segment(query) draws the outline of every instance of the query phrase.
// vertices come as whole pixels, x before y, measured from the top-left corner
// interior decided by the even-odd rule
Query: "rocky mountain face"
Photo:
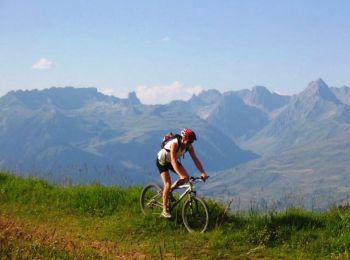
[[[338,88],[332,87],[331,89],[334,94],[341,102],[345,104],[350,105],[350,87],[344,86],[340,88]]]
[[[250,106],[243,102],[244,101],[232,93],[226,93],[220,103],[216,107],[214,111],[207,117],[207,121],[211,124],[216,126],[223,132],[229,136],[234,140],[241,138],[248,138],[252,136],[264,127],[268,122],[268,115],[264,112],[253,106]]]
[[[197,115],[211,124],[217,127],[224,133],[232,138],[233,140],[238,141],[241,139],[248,139],[261,130],[269,121],[270,113],[271,113],[286,105],[291,98],[288,96],[282,96],[275,93],[272,93],[264,87],[255,87],[251,90],[229,91],[222,94],[216,90],[205,91],[189,100],[190,107]]]
[[[310,83],[306,89],[297,95],[293,96],[287,106],[284,107],[275,118],[268,123],[263,129],[247,142],[247,146],[261,153],[279,153],[284,150],[314,142],[320,142],[327,138],[336,137],[341,129],[347,126],[349,107],[337,98],[323,80],[320,79]]]
[[[237,90],[236,95],[242,99],[247,105],[254,106],[265,112],[269,113],[286,105],[289,101],[291,97],[290,96],[286,96],[280,95],[276,93],[271,93],[266,87],[260,86],[256,86],[249,90],[244,90],[238,91]]]

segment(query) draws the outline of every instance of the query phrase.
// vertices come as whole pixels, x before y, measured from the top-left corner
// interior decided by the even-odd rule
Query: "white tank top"
[[[170,146],[174,143],[178,143],[178,139],[176,138],[174,138],[174,139],[168,142],[158,153],[157,157],[160,164],[170,163],[171,162],[170,153]],[[183,149],[183,150],[180,148],[177,153],[177,159],[178,159],[182,157],[186,150],[187,149]],[[180,145],[179,143],[178,145]]]

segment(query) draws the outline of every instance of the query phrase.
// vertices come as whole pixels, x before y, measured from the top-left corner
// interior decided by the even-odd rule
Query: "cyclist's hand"
[[[209,176],[204,172],[201,173],[201,179],[202,177],[203,181],[206,181],[207,178],[208,180]]]

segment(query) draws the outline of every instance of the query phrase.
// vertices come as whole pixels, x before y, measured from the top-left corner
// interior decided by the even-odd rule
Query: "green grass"
[[[19,178],[7,173],[0,173],[0,258],[22,258],[34,258],[38,257],[66,259],[75,258],[81,259],[94,258],[113,258],[117,255],[128,258],[173,258],[182,257],[208,259],[221,259],[266,257],[271,258],[310,258],[347,257],[350,249],[350,207],[335,208],[323,213],[310,212],[300,209],[290,209],[286,211],[267,214],[227,213],[224,205],[209,201],[210,216],[211,218],[209,230],[206,234],[189,234],[182,225],[180,211],[176,212],[175,220],[168,221],[159,217],[143,217],[139,207],[139,198],[141,187],[120,188],[116,187],[105,187],[97,184],[85,186],[65,187],[56,186],[34,178]]]

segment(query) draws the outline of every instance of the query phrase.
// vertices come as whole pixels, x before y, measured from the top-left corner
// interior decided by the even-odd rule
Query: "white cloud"
[[[37,70],[41,70],[48,69],[52,68],[53,64],[53,62],[46,59],[46,58],[42,58],[39,60],[34,64],[33,64],[31,68]]]
[[[103,88],[98,88],[98,91],[103,94],[105,95],[114,96],[119,98],[123,98],[123,99],[128,97],[129,92],[126,91],[116,90],[114,88],[108,87],[101,87]]]
[[[98,91],[105,95],[109,95],[109,96],[114,94],[114,90],[110,88],[104,88]]]
[[[286,96],[291,95],[283,91],[275,91],[273,90],[270,92],[275,93],[282,96]]]
[[[187,100],[191,98],[193,94],[198,94],[204,89],[199,86],[187,87],[183,86],[178,82],[176,81],[171,84],[163,86],[150,86],[152,87],[145,86],[141,86],[137,87],[136,92],[137,97],[140,99],[143,104],[165,104],[170,102],[174,100]]]

